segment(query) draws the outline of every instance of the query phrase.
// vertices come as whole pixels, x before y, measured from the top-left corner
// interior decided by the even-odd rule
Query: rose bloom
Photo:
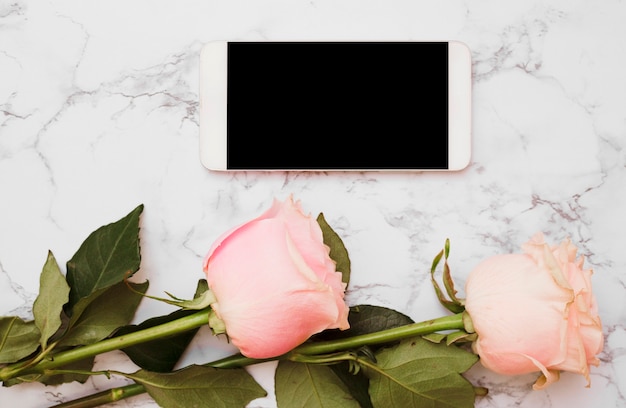
[[[555,247],[545,244],[543,234],[538,234],[522,247],[525,253],[492,256],[481,263],[470,273],[466,282],[466,310],[469,314],[478,337],[473,346],[484,366],[497,373],[513,375],[541,371],[542,375],[534,385],[534,389],[540,389],[558,380],[560,370],[585,375],[589,387],[589,365],[599,365],[596,355],[601,352],[603,345],[602,327],[591,283],[592,269],[583,269],[583,257],[576,258],[577,248],[568,240]]]
[[[304,342],[312,335],[327,329],[347,329],[349,325],[347,320],[349,308],[344,301],[345,284],[340,273],[336,271],[336,264],[329,256],[329,247],[324,244],[321,228],[315,220],[302,212],[301,205],[290,198],[284,202],[275,201],[270,209],[260,216],[226,233],[215,242],[205,258],[204,267],[210,289],[218,300],[211,307],[225,325],[227,334],[234,345],[238,347],[243,355],[253,358],[269,358],[284,354]]]

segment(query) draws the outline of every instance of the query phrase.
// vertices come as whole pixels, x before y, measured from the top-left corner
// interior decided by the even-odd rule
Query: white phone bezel
[[[471,119],[472,105],[471,99],[472,81],[471,52],[464,43],[450,40],[448,48],[448,107],[449,111],[448,118],[448,136],[449,140],[448,153],[448,171],[456,171],[461,170],[468,166],[471,159],[471,129],[472,123]]]
[[[216,41],[205,44],[202,49],[200,59],[200,97],[199,101],[200,107],[200,156],[202,164],[210,170],[227,170],[227,64],[227,41]]]
[[[234,170],[227,167],[227,81],[228,41],[214,41],[204,45],[201,52],[200,61],[200,161],[207,169],[218,171],[245,171],[241,169]],[[469,164],[471,157],[471,87],[471,54],[469,49],[464,43],[456,41],[448,41],[448,86],[449,116],[448,131],[448,169],[404,169],[400,171],[456,171],[464,169]],[[374,171],[399,171],[396,169],[375,169]],[[357,169],[354,171],[368,171],[368,169]],[[275,169],[279,171],[290,171],[283,169]],[[297,171],[308,171],[305,169],[297,169]],[[320,169],[309,169],[314,172]],[[351,171],[345,169],[339,171]]]

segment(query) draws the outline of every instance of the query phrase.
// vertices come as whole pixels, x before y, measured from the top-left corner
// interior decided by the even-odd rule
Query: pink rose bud
[[[589,365],[599,365],[596,355],[602,351],[603,345],[602,327],[591,283],[592,269],[583,269],[583,257],[576,259],[577,248],[568,240],[557,246],[550,246],[545,243],[542,234],[537,234],[523,246],[524,254],[496,255],[482,262],[470,274],[466,283],[466,310],[470,315],[478,337],[473,346],[483,365],[493,371],[503,374],[514,375],[541,371],[542,375],[533,386],[538,390],[558,380],[560,370],[583,374],[590,386]]]
[[[329,247],[323,243],[322,231],[316,220],[302,212],[300,204],[290,197],[286,202],[275,201],[272,207],[262,215],[224,234],[213,245],[204,261],[204,268],[209,286],[217,300],[211,306],[219,318],[224,322],[227,334],[234,345],[238,347],[243,355],[253,358],[270,358],[286,353],[304,342],[312,335],[327,329],[347,329],[349,325],[347,319],[349,310],[344,300],[345,285],[341,273],[336,271],[336,264],[329,256]]]

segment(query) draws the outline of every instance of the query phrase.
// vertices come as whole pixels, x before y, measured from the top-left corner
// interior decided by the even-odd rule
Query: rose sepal
[[[454,282],[451,276],[450,268],[447,261],[450,253],[450,243],[449,239],[446,239],[444,247],[435,257],[433,260],[430,271],[431,281],[439,301],[444,307],[453,313],[461,313],[465,311],[464,299],[457,297],[457,290],[455,289]],[[435,277],[435,273],[442,258],[444,259],[443,274],[442,278],[445,290],[445,294],[441,288]]]
[[[169,304],[180,308],[184,310],[201,310],[211,307],[209,306],[217,301],[215,296],[207,286],[205,289],[195,296],[194,299],[190,300],[179,298],[166,291],[164,292],[170,297],[169,299],[143,293],[141,295],[150,299]],[[140,293],[133,289],[128,280],[125,281],[130,290],[134,292]]]

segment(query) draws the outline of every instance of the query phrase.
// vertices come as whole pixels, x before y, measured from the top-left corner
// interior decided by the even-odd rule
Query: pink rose
[[[329,256],[329,249],[323,242],[322,231],[316,220],[302,212],[300,204],[290,197],[285,203],[275,201],[272,207],[262,215],[224,234],[213,245],[204,261],[204,268],[209,286],[218,301],[211,305],[216,314],[225,324],[226,332],[233,344],[238,347],[243,355],[253,358],[269,358],[284,354],[305,341],[312,335],[327,329],[347,329],[349,325],[347,319],[349,309],[344,301],[345,286],[341,273],[336,271],[334,262]]]
[[[534,389],[540,389],[558,380],[560,371],[568,371],[585,375],[589,386],[589,366],[600,364],[596,356],[603,349],[603,332],[591,283],[592,269],[583,269],[583,257],[576,259],[577,248],[568,240],[557,246],[550,246],[545,243],[542,234],[537,234],[523,246],[524,254],[498,255],[485,260],[470,273],[466,283],[466,310],[470,316],[478,337],[473,346],[484,366],[498,373],[514,375],[541,371],[543,375],[535,382]]]

